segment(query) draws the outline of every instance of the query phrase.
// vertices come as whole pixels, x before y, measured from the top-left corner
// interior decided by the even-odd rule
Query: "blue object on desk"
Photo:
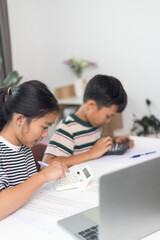
[[[43,167],[48,167],[50,165],[41,161],[38,161],[38,164]]]
[[[152,154],[157,152],[155,151],[151,151],[153,152],[149,152],[141,154],[134,155],[129,158],[135,158],[139,157],[143,155],[147,155]]]

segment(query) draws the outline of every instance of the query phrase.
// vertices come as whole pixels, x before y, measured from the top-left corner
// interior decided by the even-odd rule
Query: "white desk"
[[[5,219],[0,222],[0,239],[10,240],[14,240],[28,239],[30,240],[35,239],[42,240],[46,239],[49,240],[53,239],[58,240],[73,240],[74,238],[59,227],[57,223],[44,213],[44,217],[38,217],[39,213],[34,212],[35,209],[26,211],[25,213],[23,212],[25,208],[24,207],[19,210]],[[94,170],[101,166],[105,172],[109,172],[130,165],[140,162],[145,161],[150,158],[153,158],[160,155],[160,150],[158,150],[160,145],[160,139],[155,139],[138,137],[134,137],[135,141],[135,146],[134,153],[140,153],[154,149],[158,151],[151,156],[144,156],[134,159],[128,157],[133,155],[133,150],[128,151],[124,156],[111,156],[103,157],[97,160],[87,162],[87,164]],[[84,202],[90,202],[90,205],[98,205],[98,193],[94,192],[84,191],[80,191],[74,190],[63,193],[56,193],[51,184],[50,184],[45,186],[40,190],[49,192],[51,191],[54,196],[55,193],[55,199],[59,199],[59,197],[63,197],[68,194],[68,198],[72,201],[76,201],[81,196]],[[160,240],[160,231],[143,239],[144,240]],[[77,207],[75,211],[77,212]]]

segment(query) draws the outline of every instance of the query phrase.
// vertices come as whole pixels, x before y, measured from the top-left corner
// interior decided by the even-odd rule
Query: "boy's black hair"
[[[0,91],[0,132],[5,125],[12,117],[13,113],[19,113],[24,115],[27,119],[28,123],[34,118],[38,118],[42,117],[48,113],[53,112],[57,112],[59,111],[59,107],[57,101],[54,96],[49,90],[46,85],[41,82],[37,80],[33,80],[22,83],[21,85],[20,85],[14,88],[9,89],[7,88],[1,88]]]
[[[93,100],[96,102],[99,108],[104,107],[109,107],[112,105],[117,105],[118,107],[117,113],[118,112],[122,112],[126,106],[127,104],[127,95],[120,81],[114,77],[105,75],[96,75],[89,81],[86,87],[83,98],[83,102],[87,102],[87,101],[92,99]]]

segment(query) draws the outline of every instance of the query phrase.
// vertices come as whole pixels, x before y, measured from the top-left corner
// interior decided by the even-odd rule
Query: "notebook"
[[[62,227],[75,236],[75,238],[80,239],[120,240],[137,240],[157,231],[160,230],[160,157],[140,163],[112,173],[104,175],[100,179],[100,203],[99,207],[91,209],[58,221],[58,222]]]

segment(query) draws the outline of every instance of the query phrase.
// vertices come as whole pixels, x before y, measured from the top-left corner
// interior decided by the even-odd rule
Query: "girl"
[[[34,159],[30,148],[34,146],[37,142],[47,136],[49,126],[51,126],[54,122],[59,109],[57,102],[53,95],[44,84],[36,80],[32,80],[24,83],[14,88],[1,88],[0,91],[0,204],[0,220],[1,220],[16,210],[24,204],[43,184],[65,176],[64,172],[69,171],[65,164],[61,163],[55,161],[48,167],[37,173]]]

